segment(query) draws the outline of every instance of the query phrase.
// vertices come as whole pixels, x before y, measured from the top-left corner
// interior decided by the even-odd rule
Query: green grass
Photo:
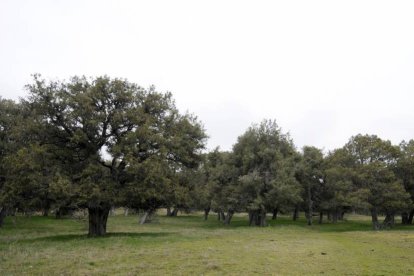
[[[242,215],[236,216],[231,226],[222,226],[213,215],[208,221],[203,221],[201,214],[195,215],[181,215],[175,218],[159,216],[156,223],[145,225],[138,225],[136,216],[114,216],[109,218],[107,236],[103,238],[86,238],[87,229],[85,221],[36,217],[15,217],[15,225],[9,217],[0,232],[0,275],[151,275],[294,275],[414,275],[414,226],[397,226],[394,230],[380,231],[372,231],[369,218],[361,216],[351,216],[345,221],[334,224],[329,223],[307,227],[303,219],[293,223],[288,217],[282,217],[275,221],[271,221],[270,227],[260,228],[247,226],[247,218]]]

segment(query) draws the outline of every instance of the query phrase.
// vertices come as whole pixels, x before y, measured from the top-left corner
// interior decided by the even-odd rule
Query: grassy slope
[[[218,223],[214,216],[204,223],[200,215],[173,218],[159,216],[157,223],[141,226],[137,224],[137,218],[133,216],[126,217],[120,216],[110,217],[108,227],[109,235],[104,238],[90,239],[86,237],[86,223],[69,219],[57,220],[53,218],[33,217],[29,218],[17,217],[15,226],[8,218],[5,228],[0,229],[0,275],[19,275],[23,274],[48,275],[109,275],[113,274],[132,275],[140,274],[157,275],[173,274],[178,275],[198,274],[217,275],[225,274],[290,275],[315,274],[340,275],[414,275],[414,227],[398,227],[391,231],[376,232],[371,230],[369,221],[362,217],[353,217],[349,221],[341,222],[336,225],[330,224],[306,226],[304,221],[293,222],[288,218],[281,218],[276,222],[271,222],[272,226],[263,228],[248,227],[246,217],[235,217],[231,226],[226,227]]]

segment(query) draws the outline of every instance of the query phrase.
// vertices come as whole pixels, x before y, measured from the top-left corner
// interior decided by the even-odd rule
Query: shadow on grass
[[[24,243],[43,242],[41,241],[50,242],[64,242],[80,240],[90,240],[90,241],[102,239],[106,239],[116,237],[124,237],[137,239],[146,237],[153,238],[157,238],[169,236],[175,233],[170,232],[151,232],[153,233],[147,232],[138,233],[130,232],[117,232],[113,233],[108,233],[104,236],[98,237],[90,237],[86,234],[75,234],[57,235],[27,239],[19,241]]]
[[[344,220],[336,223],[325,221],[320,225],[317,220],[314,220],[314,225],[308,226],[305,219],[301,218],[295,221],[291,218],[287,216],[279,216],[276,220],[272,220],[269,216],[268,220],[267,218],[268,226],[263,228],[265,229],[271,228],[276,229],[284,227],[294,227],[300,229],[319,232],[343,232],[366,231],[373,231],[372,226],[370,221]],[[197,228],[210,229],[212,230],[217,229],[228,229],[230,230],[248,228],[256,228],[260,229],[260,227],[254,226],[249,226],[248,216],[238,216],[233,218],[230,225],[224,225],[223,222],[217,220],[217,216],[211,215],[206,222],[202,216],[188,215],[183,216],[173,217],[163,217],[167,220],[165,222],[170,226],[172,226],[171,222],[175,220],[174,226],[182,227],[181,221],[188,224],[186,225]],[[411,227],[400,227],[397,225],[391,230],[409,230]]]

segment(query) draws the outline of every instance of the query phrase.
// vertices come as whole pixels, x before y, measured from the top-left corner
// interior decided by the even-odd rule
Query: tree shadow
[[[106,239],[110,238],[119,237],[135,238],[137,239],[147,237],[154,238],[166,237],[176,233],[170,232],[116,232],[112,233],[108,233],[104,236],[96,237],[90,237],[86,234],[73,234],[57,235],[41,237],[21,240],[19,241],[25,243],[42,242],[66,242],[70,241],[91,240]]]

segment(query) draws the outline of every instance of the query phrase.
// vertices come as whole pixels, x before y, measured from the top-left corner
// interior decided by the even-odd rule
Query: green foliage
[[[234,159],[234,164],[238,171],[240,177],[237,192],[246,209],[253,212],[261,212],[294,205],[301,201],[300,194],[300,187],[295,177],[297,167],[296,162],[298,158],[292,142],[288,134],[283,134],[275,121],[265,120],[259,125],[255,125],[249,128],[238,140],[233,149]]]

